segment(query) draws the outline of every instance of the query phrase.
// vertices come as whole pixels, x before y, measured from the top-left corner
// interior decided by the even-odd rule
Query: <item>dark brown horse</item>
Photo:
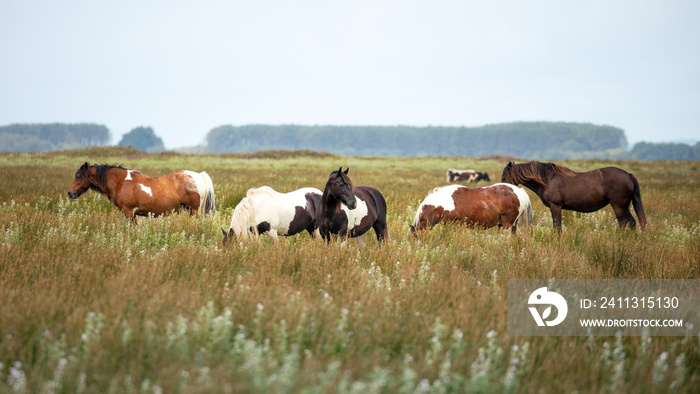
[[[337,234],[340,238],[349,237],[360,237],[372,227],[375,232],[378,240],[388,242],[389,238],[386,216],[387,216],[387,207],[385,199],[377,189],[366,186],[355,186],[347,175],[349,168],[343,172],[341,167],[338,171],[334,171],[330,174],[317,209],[316,219],[319,231],[324,240],[330,242],[331,234]]]
[[[530,200],[526,192],[522,189],[511,184],[498,183],[498,184],[477,188],[469,188],[459,185],[444,186],[433,189],[423,201],[418,209],[410,232],[415,235],[439,222],[462,222],[472,227],[486,229],[498,225],[515,233],[519,221],[525,228],[532,222],[532,214]]]
[[[544,163],[533,161],[528,163],[520,164],[509,163],[503,170],[502,181],[516,185],[521,184],[530,189],[538,195],[546,207],[550,208],[555,228],[561,232],[562,214],[562,209],[584,212],[592,212],[601,209],[607,205],[611,205],[621,228],[626,226],[635,227],[635,220],[628,207],[632,202],[642,230],[646,226],[647,222],[641,198],[640,188],[636,178],[631,174],[621,169],[614,167],[602,168],[587,172],[575,172],[566,167],[551,163]]]
[[[78,170],[68,192],[69,198],[76,199],[86,191],[91,189],[107,196],[112,203],[130,219],[134,220],[135,215],[142,216],[154,215],[159,216],[186,208],[193,214],[199,211],[206,213],[214,211],[215,203],[214,189],[211,179],[206,172],[181,171],[158,177],[147,177],[137,171],[129,170],[117,165],[91,165],[85,162]]]

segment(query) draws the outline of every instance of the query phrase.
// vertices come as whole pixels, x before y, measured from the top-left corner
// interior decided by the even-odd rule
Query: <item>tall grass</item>
[[[0,392],[355,392],[632,391],[689,392],[700,385],[700,327],[690,330],[687,337],[508,337],[507,332],[507,280],[511,278],[700,278],[700,207],[694,200],[700,190],[700,178],[693,162],[563,162],[578,171],[613,164],[635,173],[642,187],[642,196],[650,223],[647,231],[620,231],[610,208],[591,214],[564,213],[564,233],[556,235],[549,213],[532,193],[535,220],[531,231],[513,236],[495,229],[478,231],[451,224],[437,226],[418,239],[411,238],[407,230],[418,205],[430,189],[443,183],[446,168],[475,168],[488,172],[496,182],[505,162],[462,158],[369,158],[322,155],[285,157],[282,153],[252,157],[229,155],[146,155],[126,149],[95,149],[45,154],[0,154],[0,349]],[[231,211],[249,188],[268,185],[282,192],[307,185],[322,188],[329,173],[342,165],[357,185],[372,185],[383,192],[388,202],[391,243],[381,248],[372,233],[366,236],[367,248],[361,249],[352,241],[327,245],[304,234],[278,242],[238,243],[223,250],[219,228],[229,225]],[[90,191],[75,202],[65,195],[76,169],[84,162],[119,163],[153,176],[181,169],[206,170],[214,180],[219,205],[216,214],[205,217],[182,214],[159,218],[140,218],[134,226],[103,197]]]

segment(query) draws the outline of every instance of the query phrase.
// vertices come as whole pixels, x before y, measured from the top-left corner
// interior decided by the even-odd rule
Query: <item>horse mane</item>
[[[96,184],[91,184],[90,188],[95,191],[104,194],[105,180],[107,173],[112,169],[118,169],[127,170],[122,165],[118,164],[96,164],[88,166],[96,169]],[[138,173],[138,171],[132,171]]]
[[[277,197],[280,193],[268,186],[261,186],[263,187],[249,189],[246,194],[246,197],[257,197],[262,196]]]
[[[569,177],[576,175],[573,171],[567,167],[551,163],[544,163],[537,161],[532,161],[532,162],[514,165],[510,166],[510,174],[516,183],[523,183],[530,181],[540,185],[548,189],[547,175],[552,174]]]
[[[243,239],[247,239],[250,233],[251,225],[253,228],[253,236],[257,237],[257,226],[254,226],[256,205],[252,199],[248,197],[244,197],[235,208],[233,211],[230,227],[234,232],[235,236]]]
[[[118,164],[111,164],[113,165],[106,164],[103,164],[99,165],[94,165],[91,167],[95,167],[96,171],[96,178],[99,183],[103,183],[105,179],[107,172],[112,169],[118,169],[127,170],[122,165]]]

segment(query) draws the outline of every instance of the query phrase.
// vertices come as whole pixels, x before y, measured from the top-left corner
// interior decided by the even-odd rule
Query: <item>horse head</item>
[[[235,238],[235,234],[233,229],[231,227],[227,233],[223,228],[221,230],[223,234],[223,238],[222,243],[223,247],[225,248],[229,242]]]
[[[507,183],[516,184],[512,173],[513,162],[509,160],[509,162],[504,169],[502,175],[501,182],[503,183]]]
[[[90,164],[86,161],[78,170],[75,175],[74,180],[70,186],[68,192],[68,196],[73,199],[76,199],[86,191],[92,187],[93,183],[93,178],[94,176],[90,174]]]
[[[328,194],[348,207],[348,209],[352,210],[356,208],[357,204],[356,198],[352,190],[352,182],[347,175],[348,174],[349,168],[343,172],[342,167],[337,171],[333,171],[330,175],[326,187]]]

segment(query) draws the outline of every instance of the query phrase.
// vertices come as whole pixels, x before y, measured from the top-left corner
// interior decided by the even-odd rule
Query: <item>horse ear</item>
[[[222,233],[225,238],[227,236],[227,232],[222,228],[221,229]]]
[[[339,175],[342,171],[342,166],[341,166],[338,171]]]
[[[344,172],[344,174],[346,174],[347,176],[349,169],[348,167]]]
[[[89,167],[91,165],[87,162],[86,162],[80,167],[86,169],[86,171]]]

